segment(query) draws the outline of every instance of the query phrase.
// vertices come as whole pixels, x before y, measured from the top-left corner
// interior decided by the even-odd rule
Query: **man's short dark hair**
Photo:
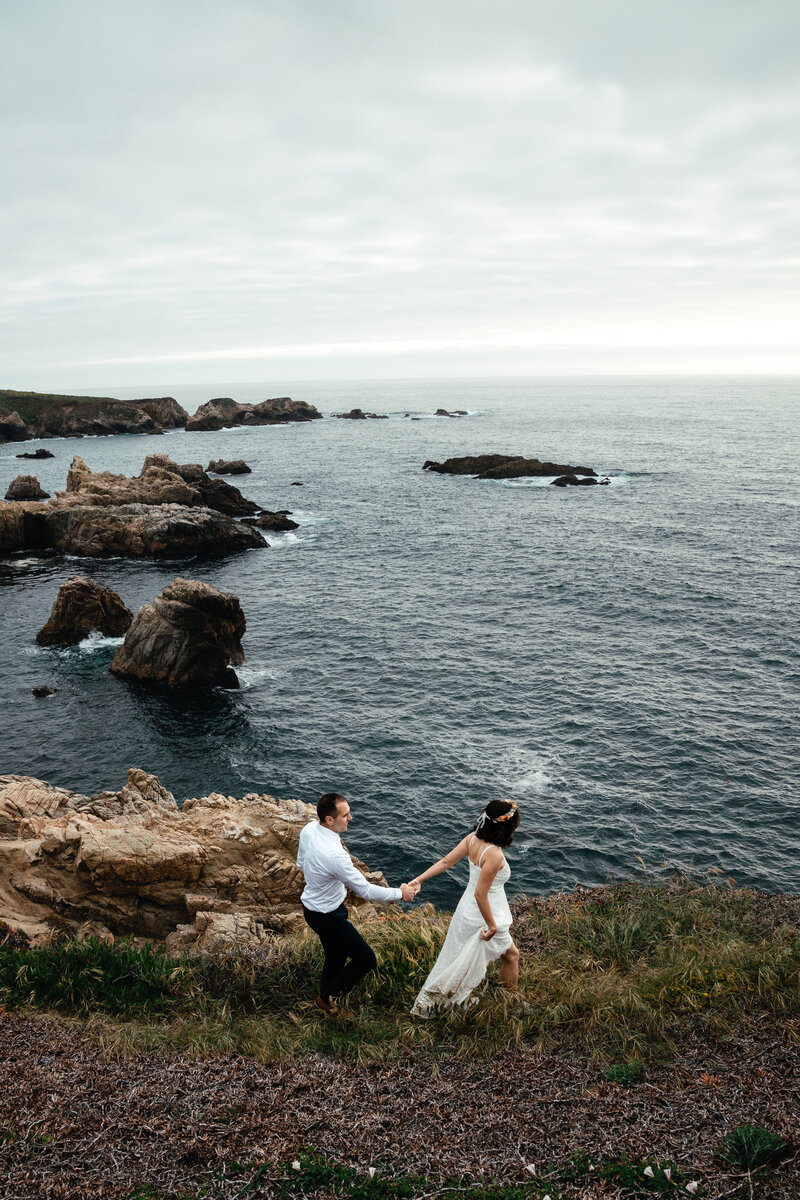
[[[336,816],[339,803],[347,803],[346,798],[340,794],[331,792],[322,795],[317,804],[317,813],[320,823],[324,825],[326,817],[331,816]]]

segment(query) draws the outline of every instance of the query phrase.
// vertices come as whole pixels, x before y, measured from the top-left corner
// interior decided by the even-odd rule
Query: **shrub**
[[[789,1146],[784,1139],[766,1129],[745,1124],[727,1133],[722,1140],[722,1156],[732,1165],[747,1170],[752,1170],[775,1161]]]

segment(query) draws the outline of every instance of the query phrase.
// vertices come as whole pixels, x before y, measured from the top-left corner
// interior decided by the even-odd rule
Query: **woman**
[[[464,1004],[473,990],[484,978],[489,963],[500,958],[501,985],[509,989],[517,988],[519,969],[519,952],[510,935],[512,916],[504,890],[511,873],[502,849],[511,844],[520,819],[517,804],[507,800],[493,800],[485,807],[472,833],[468,835],[449,853],[412,881],[412,886],[448,870],[465,857],[469,858],[470,874],[468,883],[454,914],[442,949],[412,1008],[412,1015],[427,1017],[435,1007],[453,1007]]]

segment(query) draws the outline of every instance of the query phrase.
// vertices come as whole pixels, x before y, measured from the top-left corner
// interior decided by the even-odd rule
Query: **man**
[[[318,821],[307,824],[300,833],[297,863],[306,881],[301,897],[304,918],[321,940],[325,956],[319,992],[315,1005],[332,1018],[341,1014],[336,1001],[347,994],[378,962],[373,950],[350,922],[344,901],[348,887],[366,900],[384,902],[413,900],[420,887],[404,882],[398,889],[370,884],[354,865],[341,840],[352,818],[349,804],[345,797],[336,793],[325,793],[317,804]]]

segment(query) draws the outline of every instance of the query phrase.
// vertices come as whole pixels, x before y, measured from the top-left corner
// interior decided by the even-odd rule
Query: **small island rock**
[[[55,458],[54,454],[45,448],[40,447],[34,452],[25,452],[15,455],[18,459],[41,460]]]
[[[42,489],[35,475],[19,475],[10,484],[5,495],[6,501],[20,501],[48,499],[50,495]]]
[[[94,580],[80,575],[72,575],[60,587],[48,621],[37,634],[36,639],[40,645],[58,645],[65,646],[77,644],[94,631],[98,631],[106,636],[117,637],[126,633],[132,623],[133,615],[120,598],[111,588],[103,587]]]
[[[228,396],[212,400],[200,406],[186,424],[186,432],[213,431],[244,425],[253,426],[309,421],[322,418],[322,414],[314,406],[302,401],[294,401],[287,397],[272,398],[256,404],[239,403]]]
[[[485,455],[457,457],[448,459],[441,463],[428,460],[424,464],[423,469],[445,474],[460,475],[472,475],[484,480],[493,479],[510,479],[527,477],[570,476],[595,476],[596,472],[590,467],[572,466],[507,454],[489,454]]]
[[[238,680],[232,666],[245,661],[240,639],[245,631],[246,623],[238,598],[201,581],[177,578],[162,590],[153,602],[140,608],[110,667],[111,672],[118,676],[175,687],[239,687]]]
[[[210,461],[206,471],[218,474],[232,474],[232,475],[252,473],[251,469],[244,460],[234,460],[228,461],[221,459]]]
[[[298,523],[290,519],[290,510],[271,512],[265,510],[258,517],[251,519],[253,524],[260,528],[274,532],[289,532],[299,528]]]

